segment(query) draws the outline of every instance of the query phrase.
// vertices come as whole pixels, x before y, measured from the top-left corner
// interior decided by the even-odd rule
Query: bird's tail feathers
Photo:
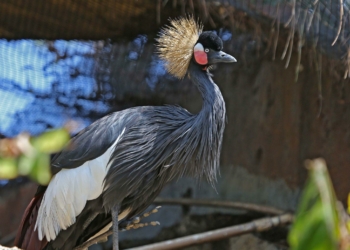
[[[46,238],[39,240],[37,231],[34,231],[40,205],[42,201],[44,193],[36,194],[27,207],[25,211],[15,239],[14,245],[22,249],[29,250],[40,250],[45,247],[47,243]]]

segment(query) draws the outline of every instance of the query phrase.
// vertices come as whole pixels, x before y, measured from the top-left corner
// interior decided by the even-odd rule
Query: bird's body
[[[54,176],[47,187],[39,187],[37,194],[25,213],[16,241],[16,245],[28,250],[41,249],[71,249],[83,243],[102,231],[110,228],[112,220],[116,223],[111,213],[116,210],[117,221],[129,220],[141,214],[154,200],[166,183],[185,174],[201,179],[203,177],[213,184],[218,170],[221,145],[225,124],[225,104],[218,86],[213,82],[207,69],[196,63],[195,58],[189,61],[186,70],[192,80],[197,86],[203,98],[203,105],[199,114],[192,114],[185,109],[177,106],[137,107],[113,113],[95,122],[73,137],[68,147],[53,158],[51,165]]]

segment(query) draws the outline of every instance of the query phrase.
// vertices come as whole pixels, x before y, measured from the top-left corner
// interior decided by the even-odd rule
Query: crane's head
[[[223,47],[223,43],[221,39],[215,32],[211,31],[207,31],[202,33],[201,33],[197,42],[194,47],[193,57],[196,63],[200,65],[207,66],[217,63],[229,63],[236,62],[236,59],[232,56],[222,51]]]
[[[168,72],[181,80],[185,76],[191,61],[199,65],[204,69],[213,64],[222,62],[227,63],[236,62],[236,59],[222,51],[223,45],[221,38],[214,32],[210,31],[202,32],[203,26],[195,21],[192,16],[173,20],[171,20],[171,25],[162,29],[159,35],[157,47],[158,49],[159,57],[166,62],[166,67]]]

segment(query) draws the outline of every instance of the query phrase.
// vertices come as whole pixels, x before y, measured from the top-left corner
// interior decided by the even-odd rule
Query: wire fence
[[[193,13],[206,23],[208,29],[216,29],[224,25],[228,29],[222,36],[230,39],[236,30],[243,22],[240,13],[244,13],[256,23],[267,23],[274,35],[278,37],[280,28],[286,27],[290,30],[285,36],[282,55],[288,65],[292,51],[301,51],[306,42],[331,58],[343,61],[345,66],[344,75],[349,75],[350,55],[349,0],[266,0],[174,1],[91,1],[9,1],[1,0],[0,6],[0,135],[5,136],[13,136],[23,131],[28,131],[32,134],[37,134],[48,128],[61,126],[73,116],[81,122],[80,128],[110,111],[133,105],[138,97],[152,100],[158,81],[172,81],[171,77],[167,76],[161,62],[154,57],[152,45],[160,26],[170,17]],[[163,83],[158,98],[174,92],[174,88]],[[184,92],[192,89],[188,84]]]

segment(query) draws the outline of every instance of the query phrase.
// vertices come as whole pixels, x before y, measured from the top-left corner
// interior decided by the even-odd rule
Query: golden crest
[[[183,17],[176,19],[170,21],[170,25],[165,27],[161,30],[159,35],[157,47],[158,53],[160,58],[165,61],[167,71],[171,74],[180,79],[184,78],[188,69],[190,61],[193,55],[193,50],[196,43],[202,31],[203,27],[201,23],[195,21],[191,15],[187,17]]]

